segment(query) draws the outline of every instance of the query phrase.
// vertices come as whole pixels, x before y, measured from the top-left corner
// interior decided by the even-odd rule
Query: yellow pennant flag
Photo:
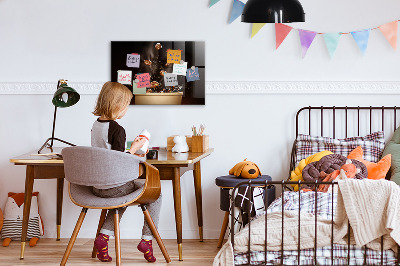
[[[252,26],[252,33],[251,38],[253,38],[266,23],[253,23]]]

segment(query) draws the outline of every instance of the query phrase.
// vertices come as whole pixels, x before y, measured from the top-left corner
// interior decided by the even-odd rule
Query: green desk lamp
[[[80,98],[79,93],[72,88],[67,85],[67,80],[59,80],[57,85],[57,89],[53,96],[52,102],[55,107],[54,113],[53,124],[52,134],[51,138],[48,138],[39,150],[38,153],[39,155],[43,149],[48,146],[53,153],[53,141],[56,140],[74,147],[75,145],[66,141],[54,137],[56,119],[57,107],[63,108],[72,106],[78,102]],[[51,141],[50,143],[49,145],[49,141]]]

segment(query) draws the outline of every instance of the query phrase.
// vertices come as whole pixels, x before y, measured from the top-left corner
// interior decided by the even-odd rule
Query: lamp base
[[[52,138],[48,138],[38,151],[38,154],[40,154],[42,150],[46,147],[46,148],[50,148],[51,152],[53,152],[53,147],[52,149],[53,141],[56,140],[63,143],[67,144],[71,146],[76,146],[76,145],[60,139],[58,138],[50,137]],[[51,144],[48,143],[51,141]]]

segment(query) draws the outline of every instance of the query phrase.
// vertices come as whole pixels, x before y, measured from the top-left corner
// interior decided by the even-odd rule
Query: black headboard
[[[366,107],[356,106],[331,106],[327,107],[321,106],[318,107],[312,106],[300,108],[296,115],[296,139],[299,134],[305,134],[317,136],[327,136],[335,138],[344,138],[364,135],[375,131],[382,130],[386,138],[390,137],[399,124],[397,121],[397,112],[400,111],[400,107],[393,106],[389,107],[384,106],[378,107],[372,106]],[[291,171],[296,167],[295,162],[295,141],[292,150],[289,177]]]

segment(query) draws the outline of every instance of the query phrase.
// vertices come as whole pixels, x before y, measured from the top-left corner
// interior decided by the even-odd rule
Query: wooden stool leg
[[[103,225],[105,221],[105,218],[107,213],[107,209],[103,209],[101,213],[101,215],[99,221],[98,227],[97,231],[95,240],[97,238]],[[94,245],[93,244],[92,257],[92,258],[96,258],[97,251]]]
[[[221,229],[219,240],[217,246],[219,248],[221,248],[223,240],[224,240],[224,238],[228,224],[229,220],[229,211],[226,211],[225,214]]]
[[[114,225],[115,243],[116,261],[116,265],[119,266],[121,265],[121,254],[120,239],[120,235],[119,218],[119,214],[118,209],[115,209],[114,220]]]
[[[67,261],[73,247],[73,246],[78,234],[84,219],[87,212],[87,208],[83,208],[77,222],[74,230],[71,237],[65,252],[61,262],[60,265],[63,266],[65,265]]]
[[[164,257],[167,263],[170,263],[171,261],[171,260],[167,251],[164,245],[156,227],[154,223],[148,210],[147,210],[145,205],[140,205],[140,207],[141,207],[145,217],[145,219],[151,230],[153,235],[155,238]]]

